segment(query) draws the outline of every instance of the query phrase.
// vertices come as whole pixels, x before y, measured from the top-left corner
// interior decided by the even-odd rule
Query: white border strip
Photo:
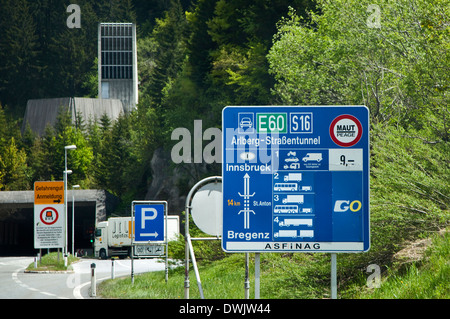
[[[314,251],[319,252],[359,252],[364,251],[364,242],[257,242],[235,241],[227,242],[225,247],[227,252],[244,252],[248,251],[253,252],[257,251],[260,252],[310,252]]]

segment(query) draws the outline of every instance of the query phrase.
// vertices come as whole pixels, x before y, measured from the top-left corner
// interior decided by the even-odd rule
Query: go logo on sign
[[[355,200],[350,202],[349,200],[337,200],[335,203],[334,208],[334,212],[345,212],[349,210],[353,212],[357,212],[361,210],[362,206],[362,205],[361,201],[357,200]]]

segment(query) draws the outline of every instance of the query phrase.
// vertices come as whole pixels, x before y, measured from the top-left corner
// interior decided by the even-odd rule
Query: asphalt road
[[[0,257],[0,299],[90,299],[89,293],[91,285],[91,264],[96,263],[96,275],[97,283],[103,280],[111,278],[111,260],[83,259],[80,262],[73,264],[73,272],[59,273],[25,273],[24,270],[29,264],[33,262],[33,257]],[[164,263],[158,262],[154,259],[134,259],[134,274],[146,272],[164,270]],[[117,260],[114,263],[114,273],[115,277],[130,276],[131,272],[131,259]]]

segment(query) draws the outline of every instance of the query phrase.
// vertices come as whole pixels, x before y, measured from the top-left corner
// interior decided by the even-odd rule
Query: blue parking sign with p
[[[165,213],[165,209],[164,204],[136,204],[134,206],[135,214],[134,212],[135,220],[135,237],[134,242],[164,241],[165,237],[165,229],[164,225]]]

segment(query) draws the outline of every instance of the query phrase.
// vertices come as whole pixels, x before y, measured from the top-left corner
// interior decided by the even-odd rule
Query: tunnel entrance
[[[4,213],[0,222],[0,256],[29,256],[33,255],[33,208],[22,208],[11,211],[6,216]]]
[[[75,252],[91,252],[93,243],[90,241],[94,233],[95,229],[95,207],[90,206],[78,207],[75,206],[74,237],[74,246]],[[68,249],[71,254],[72,252],[72,209],[71,205],[68,205],[68,213],[69,217],[68,224]]]
[[[34,248],[34,191],[0,191],[0,256],[35,256],[39,250]],[[75,251],[79,250],[92,251],[91,235],[94,231],[96,223],[106,220],[106,216],[111,214],[114,210],[118,203],[118,199],[114,196],[104,190],[69,190],[67,195],[68,199],[67,203],[68,241],[67,245],[69,252],[72,252],[72,203],[75,199],[75,213],[74,232],[75,236],[74,245]],[[47,252],[47,249],[42,249],[43,254]],[[50,250],[55,252],[56,248]]]
[[[0,223],[0,256],[35,256],[40,250],[34,248],[34,208],[22,208],[15,209],[7,214],[3,213]],[[81,251],[88,252],[92,249],[91,236],[95,229],[95,206],[79,206],[75,205],[74,240],[74,245],[75,251]],[[68,250],[72,254],[72,205],[68,204]],[[47,249],[42,249],[43,253],[47,253]],[[51,249],[52,252],[57,249]]]

